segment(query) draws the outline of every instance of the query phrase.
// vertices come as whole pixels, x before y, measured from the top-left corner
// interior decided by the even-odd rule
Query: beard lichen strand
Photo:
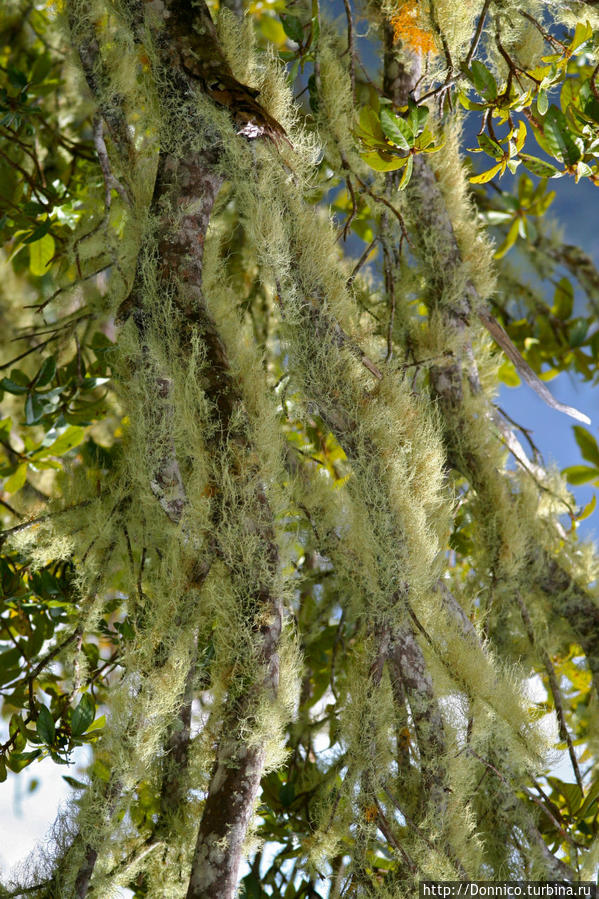
[[[237,523],[237,534],[231,526],[229,536],[240,538],[241,547],[245,541],[252,551],[240,557],[236,546],[220,546],[221,552],[233,566],[231,577],[237,582],[240,598],[247,596],[242,579],[247,576],[254,577],[251,602],[246,610],[251,620],[253,654],[252,669],[258,669],[258,681],[254,680],[252,686],[239,689],[228,710],[218,753],[221,774],[223,766],[231,771],[229,762],[235,763],[235,752],[239,767],[237,773],[246,787],[244,809],[235,809],[234,790],[226,790],[217,798],[220,808],[212,809],[210,794],[206,806],[198,839],[198,852],[201,857],[204,846],[208,844],[208,853],[217,852],[228,883],[215,882],[212,887],[213,895],[223,896],[233,894],[236,884],[236,872],[241,856],[241,848],[247,834],[248,821],[251,816],[264,764],[266,750],[264,742],[245,754],[243,744],[258,704],[256,694],[273,696],[277,693],[278,667],[277,652],[281,626],[281,605],[278,593],[278,554],[267,496],[259,476],[259,454],[255,454],[250,462],[250,447],[245,435],[247,427],[239,413],[241,398],[229,373],[226,354],[217,330],[202,306],[200,289],[202,263],[201,252],[203,239],[212,204],[221,180],[208,163],[207,153],[200,159],[191,152],[187,158],[196,162],[196,167],[182,165],[180,156],[164,155],[157,183],[159,203],[155,205],[154,212],[159,231],[158,254],[162,256],[160,270],[154,280],[163,291],[163,295],[170,294],[180,300],[180,311],[185,323],[185,334],[174,341],[172,331],[159,334],[159,326],[164,321],[156,312],[155,303],[160,301],[160,292],[147,291],[148,270],[132,292],[133,300],[126,309],[121,309],[125,314],[133,311],[137,327],[137,337],[129,333],[121,343],[121,350],[124,355],[122,393],[125,408],[136,413],[139,423],[131,432],[131,438],[138,441],[135,457],[144,456],[143,447],[148,445],[148,438],[167,435],[175,421],[175,440],[157,442],[164,444],[166,454],[158,460],[156,478],[146,471],[128,472],[133,489],[133,499],[137,500],[135,488],[141,491],[141,508],[147,512],[150,519],[156,516],[149,507],[147,495],[149,491],[157,492],[156,485],[163,491],[174,470],[179,494],[174,504],[167,500],[162,506],[174,525],[190,514],[188,498],[181,489],[183,482],[176,453],[185,442],[184,438],[189,430],[175,413],[174,398],[181,393],[181,384],[165,364],[178,356],[186,358],[199,332],[205,355],[209,363],[204,370],[202,387],[212,411],[212,420],[205,431],[212,436],[211,448],[217,458],[219,450],[224,450],[227,459],[237,465],[249,465],[248,472],[236,471],[235,475],[250,493],[251,501],[244,504],[244,512],[251,508],[253,517],[248,521]],[[85,859],[78,869],[73,869],[74,858],[64,884],[65,891],[70,889],[66,882],[74,876],[76,896],[86,895],[94,864],[103,851],[110,847],[110,834],[105,833],[106,828],[94,831],[83,810],[78,817],[82,825],[80,841],[89,847],[85,852]],[[118,713],[113,718],[110,729],[113,737],[117,737],[117,745],[113,745],[115,770],[126,767],[126,786],[130,789],[135,783],[135,774],[126,756],[131,755],[135,758],[137,748],[129,740],[117,749],[119,732],[137,730],[126,713],[129,687],[124,686],[120,712],[124,717],[123,727],[117,727]],[[131,680],[146,684],[146,689],[141,691],[147,699],[153,691],[148,688],[148,673],[142,670],[139,655],[145,638],[151,635],[146,622],[145,628],[140,625],[135,643],[125,662]],[[223,852],[210,842],[215,834],[212,824],[217,816],[222,826],[219,839],[226,838],[229,826],[233,825],[235,840],[230,840],[229,849]],[[179,219],[175,216],[175,227],[171,230],[173,219],[169,217],[169,203],[176,209],[181,195],[194,206],[195,215],[183,213]],[[160,548],[180,544],[182,535],[167,525]],[[220,512],[233,518],[236,506],[234,485],[229,484],[229,504],[222,502]],[[137,719],[140,724],[145,719],[155,721],[155,715],[150,714],[151,703],[143,702]],[[144,749],[141,757],[157,756],[156,747],[157,738],[155,729],[154,738]],[[128,360],[141,365],[142,370],[137,380],[131,371],[127,372]],[[106,100],[106,87],[92,82],[90,86],[101,94],[100,101]],[[155,524],[149,528],[160,546],[160,539],[155,532],[161,528]],[[134,519],[140,508],[136,500],[130,518]],[[253,558],[254,569],[246,570],[244,563]],[[165,339],[173,342],[164,350],[159,343]],[[177,693],[177,679],[171,683],[171,693]],[[95,806],[91,793],[88,797],[90,810]],[[163,414],[155,414],[155,406],[163,407]],[[190,89],[182,76],[178,84],[184,83],[185,90]],[[181,577],[171,579],[171,590]],[[170,719],[169,715],[159,730],[160,734]],[[212,472],[218,476],[218,465],[212,465]],[[145,261],[151,268],[151,251]],[[154,631],[166,632],[164,627],[155,627]],[[224,795],[229,801],[229,805],[221,803]],[[193,126],[188,123],[186,132],[193,131]],[[152,401],[147,405],[148,391]],[[160,222],[168,224],[160,230]],[[191,884],[190,889],[193,896],[195,887]],[[84,15],[84,11],[78,8],[77,13]],[[198,191],[201,199],[198,211]],[[218,522],[213,523],[218,534]],[[158,600],[159,588],[153,601]],[[164,199],[167,203],[157,208]],[[140,531],[138,522],[134,531]],[[139,760],[134,768],[140,769]],[[183,105],[189,101],[185,95]],[[118,696],[114,703],[119,707]],[[141,657],[148,656],[142,650]],[[147,661],[152,666],[151,656]],[[199,520],[204,516],[200,511]],[[74,40],[77,33],[74,28]]]
[[[373,661],[362,670],[358,664],[351,679],[353,696],[339,699],[341,708],[350,703],[338,722],[348,758],[365,760],[356,765],[373,769],[368,782],[368,795],[384,792],[394,783],[404,809],[419,826],[418,831],[402,835],[402,846],[423,870],[431,871],[431,851],[435,848],[435,870],[450,878],[467,871],[475,878],[480,874],[483,855],[476,839],[476,820],[472,813],[471,799],[481,774],[477,763],[462,764],[463,744],[445,724],[439,725],[438,697],[462,697],[463,704],[471,704],[476,725],[471,735],[472,747],[486,754],[488,731],[500,734],[507,755],[522,759],[522,764],[534,769],[541,763],[535,748],[542,742],[531,724],[515,672],[498,665],[443,582],[438,585],[443,607],[429,613],[424,625],[434,637],[434,646],[425,645],[426,663],[420,652],[415,657],[412,639],[397,626],[394,639],[402,646],[389,646],[391,634],[382,624],[369,639]],[[363,520],[363,513],[353,511],[348,498],[342,499],[340,491],[320,485],[318,489],[299,478],[297,485],[299,506],[305,508],[323,540],[318,548],[332,563],[342,596],[344,591],[343,570],[351,567],[353,592],[359,594],[373,586],[365,576],[363,538],[354,532],[353,519]],[[407,703],[411,711],[411,740],[418,753],[422,776],[439,802],[427,803],[420,778],[404,779],[400,770],[395,774],[382,763],[390,731],[386,690],[378,691],[387,656],[396,706]],[[345,805],[353,802],[354,780],[348,771],[333,820],[329,806],[324,805],[316,845],[320,843],[320,834],[330,854],[335,852],[335,835],[347,824]],[[451,809],[445,819],[449,834],[444,833],[434,809],[446,805]],[[365,740],[365,733],[377,733],[378,750],[369,750],[372,740]],[[343,533],[335,533],[332,522],[345,521]],[[351,628],[352,617],[344,605],[345,628]],[[433,695],[425,667],[432,673]],[[414,790],[420,799],[411,806]],[[466,720],[462,720],[459,727],[466,730]],[[405,674],[409,689],[403,688]],[[368,719],[368,726],[357,723]],[[443,752],[441,739],[447,743]],[[358,810],[358,821],[364,810]]]
[[[280,238],[286,231],[278,229],[280,198],[277,185],[264,196],[260,188],[253,194],[252,168],[243,182],[246,205],[247,221],[266,223],[268,210],[269,230],[279,236],[272,242],[263,236],[258,248],[261,258],[281,279],[287,331],[295,336],[288,336],[297,372],[301,373],[304,389],[318,401],[322,416],[345,449],[354,466],[354,475],[351,489],[357,491],[368,521],[369,541],[376,545],[371,558],[379,557],[375,566],[376,595],[382,600],[379,606],[368,600],[369,614],[378,620],[390,615],[402,617],[394,590],[398,580],[396,550],[404,542],[399,538],[385,485],[395,452],[392,436],[397,424],[406,417],[397,413],[390,419],[383,398],[373,410],[369,426],[364,427],[355,416],[357,409],[363,410],[368,398],[350,355],[337,338],[339,327],[327,311],[297,298],[309,294],[327,296],[327,308],[334,308],[334,292],[339,290],[339,276],[333,275],[333,290],[330,294],[321,282],[327,267],[316,262],[318,256],[310,257],[310,249],[316,238],[322,250],[322,239],[313,234],[314,219],[307,217],[303,208],[285,210],[283,217],[287,222],[296,220],[296,212],[303,224],[288,241],[286,246],[280,247]],[[379,448],[367,434],[374,433],[379,443],[386,426],[379,420],[381,416],[391,427],[387,430],[385,454],[392,460],[380,469]],[[429,556],[431,548],[427,532],[426,539],[421,536],[417,548]],[[422,505],[411,498],[405,503],[412,516]],[[299,261],[300,278],[290,271],[287,259]],[[247,209],[248,191],[258,198],[258,208]],[[418,413],[411,409],[407,418],[417,430]],[[412,633],[412,656],[421,653]],[[345,301],[345,321],[351,313],[351,305]],[[242,181],[236,179],[236,193],[242,191]],[[245,173],[231,166],[231,170],[243,178]],[[282,196],[291,194],[287,183]],[[424,458],[431,455],[430,441]],[[427,487],[434,494],[429,480]],[[429,686],[428,697],[434,691]],[[426,527],[424,516],[421,526]],[[364,615],[365,610],[355,610]]]
[[[213,458],[213,485],[215,493],[211,540],[214,552],[225,560],[240,598],[250,602],[245,611],[255,632],[256,673],[251,676],[245,668],[246,686],[235,690],[232,682],[225,708],[215,768],[201,818],[188,895],[232,896],[236,888],[238,870],[266,756],[265,741],[249,747],[246,739],[261,696],[268,693],[274,701],[278,685],[278,646],[282,622],[278,553],[267,495],[260,481],[258,456],[252,451],[239,388],[231,376],[226,352],[217,328],[207,312],[202,293],[203,244],[214,199],[221,180],[213,171],[214,160],[190,150],[183,159],[164,154],[159,165],[155,201],[163,216],[157,234],[158,281],[172,297],[182,321],[174,355],[185,357],[196,332],[204,348],[203,390],[212,410],[212,428],[204,440]],[[141,307],[130,310],[143,336],[151,329],[152,309],[145,306],[141,292]],[[244,514],[253,516],[248,523],[238,519]],[[253,664],[246,654],[245,666]]]
[[[474,487],[477,497],[475,508],[486,539],[489,558],[515,586],[532,578],[549,598],[556,617],[569,620],[577,640],[583,647],[596,682],[599,682],[599,640],[596,629],[587,626],[599,617],[599,605],[590,593],[578,583],[576,571],[568,572],[568,559],[564,556],[562,564],[552,556],[552,547],[558,543],[558,535],[549,526],[536,523],[535,498],[526,498],[529,477],[525,474],[519,480],[503,472],[500,443],[494,435],[488,400],[482,394],[464,396],[463,362],[458,358],[446,366],[437,367],[431,371],[431,384],[444,418],[448,454],[453,464]],[[447,288],[461,263],[461,254],[452,233],[451,219],[431,170],[426,162],[416,158],[420,170],[413,190],[408,189],[415,239],[425,266],[430,255],[430,247],[418,242],[419,236],[433,233],[437,223],[445,237],[435,247],[435,265],[430,270],[431,283],[437,294],[451,295]],[[466,316],[480,300],[471,282],[467,282],[461,303],[443,307],[441,311],[449,341],[453,332],[458,334],[462,345]],[[472,369],[472,359],[465,359],[468,375]],[[480,426],[487,421],[486,431]]]
[[[451,228],[446,222],[446,218],[441,218],[436,224],[440,225],[441,233],[445,232],[446,241],[451,245],[455,242]],[[456,391],[456,384],[461,390],[461,379],[462,381],[461,371],[457,370],[456,377],[444,378],[439,379],[447,381],[451,389],[452,393]],[[339,420],[338,415],[332,418],[333,431],[335,425]],[[469,310],[466,306],[463,308],[464,318]],[[464,321],[460,330],[465,331],[465,323]],[[453,289],[454,296],[458,291],[456,290],[457,284]],[[466,286],[467,282],[467,277],[459,276],[463,278]],[[462,337],[461,342],[466,342],[467,338]],[[338,437],[343,446],[343,439]],[[439,235],[435,232],[437,239]]]
[[[288,209],[281,219],[299,224],[293,228],[286,247],[277,246],[265,236],[258,250],[264,262],[275,270],[274,261],[265,259],[269,247],[277,259],[294,260],[294,265],[276,265],[281,305],[285,311],[287,340],[294,377],[300,381],[304,393],[317,403],[320,415],[344,449],[353,469],[347,488],[360,510],[361,543],[372,544],[369,563],[372,573],[364,578],[364,588],[359,591],[361,600],[351,612],[368,627],[397,634],[396,657],[403,661],[403,673],[409,672],[412,661],[418,662],[418,676],[410,677],[405,687],[410,702],[418,709],[416,729],[423,747],[422,754],[441,771],[438,753],[442,743],[442,721],[422,654],[406,614],[405,601],[414,586],[410,579],[416,562],[409,565],[409,573],[400,570],[395,555],[402,559],[404,548],[412,535],[406,536],[397,522],[397,492],[406,494],[403,514],[412,517],[421,506],[404,482],[410,482],[409,471],[404,470],[401,487],[399,469],[394,471],[393,462],[399,452],[395,440],[398,421],[411,423],[416,447],[427,443],[424,459],[430,452],[433,433],[424,408],[413,409],[406,394],[403,409],[393,408],[393,391],[385,390],[385,379],[370,396],[352,358],[336,338],[335,289],[327,291],[326,277],[309,249],[314,240],[314,221],[286,189]],[[426,536],[421,533],[411,549],[413,555],[424,552],[434,561],[434,538],[427,528],[425,510],[421,524]],[[436,818],[443,819],[446,793],[432,789],[426,797],[434,802]],[[421,568],[416,582],[419,590],[426,592],[426,579]],[[247,213],[248,221],[265,220],[259,209]],[[320,305],[299,298],[307,295],[327,297]],[[354,565],[350,573],[354,583],[363,575]],[[411,447],[407,454],[417,464],[418,449]],[[388,654],[376,659],[376,669],[384,665]],[[275,198],[270,202],[261,198],[272,214]],[[424,778],[431,786],[435,777],[431,773]],[[434,745],[428,752],[424,747],[432,738]],[[317,242],[322,250],[326,232]],[[438,502],[432,490],[428,502]],[[366,690],[372,692],[377,677]],[[347,564],[343,555],[333,554]],[[364,560],[364,545],[359,553]],[[252,196],[260,197],[259,189]]]
[[[595,620],[599,605],[589,592],[583,602],[584,588],[577,583],[577,575],[562,570],[569,567],[569,559],[564,556],[561,565],[551,558],[551,544],[556,545],[557,531],[552,535],[548,524],[543,530],[535,524],[534,502],[527,498],[527,474],[519,478],[502,474],[501,446],[494,433],[497,415],[480,391],[480,372],[484,370],[488,348],[475,361],[469,346],[472,332],[468,325],[471,315],[481,304],[481,291],[493,289],[493,279],[487,265],[473,264],[470,251],[465,263],[463,246],[481,244],[472,207],[465,194],[465,181],[453,137],[444,158],[430,163],[418,155],[414,161],[414,176],[407,192],[404,214],[411,227],[418,254],[425,267],[431,299],[430,320],[438,318],[443,324],[435,343],[435,351],[443,347],[449,351],[447,363],[431,367],[430,381],[444,419],[447,450],[450,461],[477,489],[479,513],[477,517],[484,530],[492,566],[499,565],[507,580],[517,585],[519,579],[533,576],[552,598],[554,613],[560,617],[565,611],[573,626],[577,641],[587,647],[590,666],[596,677],[598,641],[583,624],[583,616]],[[391,88],[410,81],[398,77],[388,81]],[[453,220],[454,205],[457,210],[457,232]],[[441,168],[442,178],[435,179],[436,168]],[[564,579],[570,583],[564,599]],[[445,177],[450,166],[453,170],[451,178]],[[408,73],[411,60],[402,67]],[[545,576],[549,569],[553,577]],[[448,211],[451,202],[452,216]]]
[[[345,449],[354,465],[356,478],[368,485],[366,495],[373,501],[373,483],[381,483],[379,472],[371,479],[360,467],[364,465],[363,458],[370,459],[374,451],[363,431],[352,423],[348,426],[347,411],[356,408],[356,397],[347,386],[355,375],[347,369],[339,358],[340,349],[336,341],[327,335],[330,327],[326,322],[328,311],[324,313],[322,327],[313,328],[313,320],[317,314],[310,310],[315,304],[300,300],[302,296],[326,296],[327,309],[335,307],[337,284],[331,290],[323,289],[321,278],[331,284],[331,279],[319,272],[315,257],[310,252],[315,237],[299,226],[295,229],[297,236],[286,246],[276,245],[284,231],[283,222],[305,222],[301,210],[295,207],[280,216],[274,215],[277,223],[272,232],[272,240],[263,237],[263,246],[268,247],[277,261],[276,274],[279,281],[281,298],[287,316],[288,344],[293,348],[296,367],[303,372],[303,384],[308,395],[319,400],[322,416]],[[320,339],[327,341],[326,352],[329,380],[323,379],[323,350],[303,337],[308,328],[317,331]],[[294,275],[289,275],[279,260],[295,259]],[[255,224],[265,218],[253,207],[247,218]],[[371,513],[385,507],[384,498],[382,504],[375,500],[370,503]],[[273,194],[272,203],[268,205],[269,215],[273,217],[277,200]],[[373,402],[374,416],[381,416],[382,403],[378,406]],[[265,258],[267,254],[262,250],[263,261],[275,269],[274,264]],[[343,313],[348,321],[348,311],[346,303]],[[390,531],[383,529],[388,541]],[[319,245],[322,255],[323,243],[321,238]],[[377,613],[384,613],[385,605]],[[296,336],[289,336],[289,330]],[[360,394],[361,384],[356,393]],[[377,443],[375,452],[380,449]]]
[[[172,212],[166,216],[158,238],[159,255],[162,280],[176,280],[175,299],[188,328],[197,328],[204,344],[208,364],[205,371],[205,392],[214,410],[217,427],[210,443],[216,461],[215,474],[222,463],[239,467],[239,471],[229,469],[226,477],[239,480],[240,487],[233,484],[233,496],[248,494],[241,506],[242,514],[253,516],[249,522],[238,521],[236,530],[230,524],[240,503],[218,499],[219,515],[229,519],[229,531],[235,531],[240,547],[230,543],[233,534],[223,533],[222,521],[214,521],[215,552],[223,557],[240,598],[245,596],[249,604],[245,611],[256,634],[254,644],[258,669],[251,677],[247,669],[244,671],[245,686],[232,684],[226,701],[215,765],[201,818],[187,896],[233,896],[237,886],[238,870],[266,759],[266,746],[264,740],[252,744],[247,735],[259,701],[265,694],[275,699],[279,678],[278,642],[281,634],[282,615],[279,580],[279,555],[272,522],[272,514],[264,487],[254,471],[257,461],[248,438],[240,391],[231,377],[226,352],[213,321],[210,319],[202,295],[202,247],[219,177],[214,174],[214,160],[190,147],[183,158],[168,156],[159,168],[158,189],[162,204]],[[198,193],[206,181],[209,189],[200,193],[200,209],[198,210]],[[217,476],[215,487],[226,493]],[[249,548],[244,552],[244,530]]]
[[[415,170],[417,176],[408,192],[409,215],[413,234],[423,262],[427,269],[431,289],[430,298],[433,310],[438,307],[450,336],[455,333],[463,347],[462,354],[466,356],[470,386],[475,394],[480,390],[473,356],[464,340],[466,323],[475,303],[481,302],[471,281],[459,273],[462,262],[455,238],[449,214],[429,166],[421,159],[416,159]],[[505,546],[518,499],[507,486],[500,473],[502,465],[490,471],[481,453],[480,434],[474,443],[470,440],[473,423],[467,410],[472,408],[472,400],[463,393],[462,361],[458,355],[457,361],[431,371],[431,385],[445,420],[450,458],[472,483],[485,505],[479,520],[489,525],[489,497],[499,489],[499,508],[504,516],[486,530],[487,541],[496,546]],[[573,873],[550,853],[534,823],[520,809],[518,816],[514,814],[515,800],[504,791],[503,803],[509,805],[510,813],[504,820],[505,832],[513,832],[517,817],[528,824],[524,828],[532,855],[538,859],[538,870],[555,877],[557,872],[570,880]],[[526,563],[525,547],[522,543],[518,558],[510,560],[511,564],[503,567],[503,580],[516,586]],[[482,824],[487,814],[483,803],[476,816]],[[489,419],[481,408],[476,416],[479,425]],[[461,297],[456,294],[454,282],[464,281]],[[493,567],[502,560],[495,551],[491,551]],[[496,758],[496,770],[501,770],[502,758]],[[496,844],[505,859],[505,845]],[[433,235],[441,235],[441,241],[432,242]],[[500,793],[505,782],[500,774]],[[502,858],[494,858],[495,868]],[[526,776],[526,771],[521,769],[520,776]],[[453,294],[453,303],[446,302]]]

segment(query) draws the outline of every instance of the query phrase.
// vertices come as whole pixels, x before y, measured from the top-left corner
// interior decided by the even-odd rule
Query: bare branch
[[[492,0],[485,0],[480,16],[478,20],[474,36],[469,50],[465,60],[465,66],[468,67],[473,58],[477,50],[484,26],[486,17]]]

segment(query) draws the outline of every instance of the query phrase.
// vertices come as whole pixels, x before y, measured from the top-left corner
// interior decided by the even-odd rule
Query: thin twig
[[[14,687],[21,683],[27,682],[32,683],[50,662],[75,640],[79,637],[80,633],[79,627],[60,643],[55,646],[50,650],[46,654],[31,671],[17,681],[13,686]]]
[[[542,788],[535,778],[531,778],[534,785],[537,790],[544,801],[550,810],[554,815],[558,821],[563,822],[563,819],[560,810],[554,804],[549,797]]]
[[[590,418],[573,407],[566,405],[555,399],[546,386],[539,378],[516,348],[508,334],[485,308],[478,308],[478,317],[495,341],[514,365],[517,371],[522,378],[550,407],[585,424],[591,424]]]
[[[112,171],[103,133],[103,117],[99,114],[95,114],[93,122],[93,134],[94,144],[104,179],[105,189],[105,205],[108,210],[111,206],[111,190],[115,189],[119,194],[126,205],[130,206],[130,200],[124,187],[114,175]]]
[[[368,246],[366,248],[359,259],[346,283],[346,287],[350,287],[359,271],[365,263],[367,259],[378,240],[378,236],[375,236]]]
[[[24,516],[13,508],[8,502],[1,498],[0,499],[0,504],[4,507],[15,517],[22,520]]]
[[[576,845],[583,847],[575,841],[554,816],[551,812],[537,796],[525,787],[522,787],[522,792],[538,806],[540,807],[556,829],[565,840],[572,845]],[[485,759],[469,746],[465,747],[467,752],[477,759],[480,763],[484,765],[498,777],[511,792],[514,789],[504,775],[491,763]]]
[[[473,40],[465,60],[465,66],[468,67],[476,52],[482,33],[487,13],[491,4],[492,0],[485,0],[481,14],[479,18]]]
[[[30,348],[4,364],[0,365],[0,370],[4,370],[11,367],[18,361],[43,348],[53,341],[57,339],[57,335],[48,338],[40,344]]]
[[[417,871],[418,867],[405,850],[397,840],[394,835],[387,819],[377,798],[374,801],[378,815],[378,825],[388,842],[397,850],[412,873]]]
[[[57,296],[64,292],[77,286],[81,283],[88,280],[109,269],[112,263],[107,263],[107,264],[85,276],[81,275],[72,283],[59,288],[49,297],[40,304],[27,305],[23,307],[27,309],[31,308],[39,312],[43,311]],[[77,240],[79,242],[89,235],[87,234]]]
[[[531,436],[533,432],[517,422],[501,407],[497,405],[498,412],[513,426],[520,430],[528,442],[535,459],[535,463],[544,465],[544,461],[540,451],[534,442]]]
[[[138,575],[136,587],[137,587],[137,591],[138,599],[141,605],[143,598],[142,580],[144,568],[146,559],[146,548],[147,547],[143,546],[142,551]]]
[[[351,180],[350,174],[348,173],[346,178],[346,182],[352,203],[352,207],[350,213],[347,218],[342,229],[339,234],[337,240],[342,236],[345,242],[347,239],[350,226],[357,213],[357,203],[354,189]]]
[[[400,212],[384,197],[374,193],[362,179],[354,172],[354,176],[358,182],[363,188],[374,200],[383,204],[392,212],[399,222],[403,238],[407,241],[408,245],[413,249],[405,224],[404,220]]]
[[[548,654],[544,649],[540,648],[540,653],[543,664],[547,672],[554,701],[556,713],[558,720],[560,737],[567,745],[574,774],[580,790],[584,795],[584,788],[577,757],[576,756],[571,736],[568,729],[565,716],[562,697],[554,667]],[[536,642],[531,618],[527,608],[519,592],[517,590],[515,595],[531,646],[538,648]]]
[[[30,519],[3,531],[0,531],[0,546],[7,539],[14,534],[35,526],[60,515],[65,514],[75,509],[88,506],[93,501],[89,499],[75,504],[66,508],[45,514],[36,518]]]
[[[355,72],[355,56],[354,35],[353,20],[351,8],[349,0],[343,0],[347,20],[348,42],[349,66],[351,88],[352,92],[352,96],[355,103],[356,95]]]

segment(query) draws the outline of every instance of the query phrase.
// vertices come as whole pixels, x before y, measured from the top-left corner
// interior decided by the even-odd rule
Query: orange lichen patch
[[[364,810],[364,817],[366,821],[370,823],[376,819],[378,812],[376,805],[368,805]]]
[[[402,750],[408,750],[411,746],[411,737],[409,729],[407,727],[403,727],[400,731],[398,737],[398,741],[399,745]]]
[[[424,54],[437,52],[435,42],[431,32],[421,27],[419,20],[417,0],[399,0],[398,8],[391,18],[390,22],[394,32],[394,41],[401,41],[412,49]]]

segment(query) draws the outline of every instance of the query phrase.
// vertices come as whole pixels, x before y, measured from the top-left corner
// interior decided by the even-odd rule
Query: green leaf
[[[23,385],[16,382],[11,378],[3,378],[0,382],[0,389],[13,394],[17,395],[22,394],[27,392],[28,386]]]
[[[503,157],[504,153],[503,149],[496,141],[491,139],[487,134],[483,133],[478,136],[478,141],[479,145],[486,153],[494,158],[499,159]]]
[[[588,814],[593,804],[599,797],[599,778],[590,787],[584,799],[584,801],[578,812],[578,817],[581,819],[585,818]]]
[[[580,425],[575,425],[573,428],[575,439],[581,451],[582,457],[586,460],[599,468],[599,447],[595,438],[591,433]]]
[[[470,178],[470,182],[477,184],[486,183],[492,180],[501,170],[504,164],[500,163],[495,166],[489,170],[480,174],[474,176]]]
[[[569,319],[572,313],[574,300],[574,292],[573,287],[568,278],[563,277],[557,284],[554,295],[554,302],[551,308],[552,313],[561,320]]]
[[[10,494],[17,493],[22,488],[25,483],[27,475],[28,463],[23,461],[18,467],[14,473],[5,481],[3,487],[4,491]]]
[[[87,376],[79,382],[80,389],[84,391],[92,390],[107,383],[111,380],[109,377],[89,377]]]
[[[513,221],[513,213],[497,210],[489,210],[481,214],[486,222],[491,225],[506,224]]]
[[[429,114],[429,110],[427,106],[419,106],[409,97],[408,104],[409,111],[407,120],[415,135],[419,134],[425,127]]]
[[[523,147],[526,140],[527,132],[526,126],[524,121],[520,121],[515,137],[515,148],[517,153],[520,153]]]
[[[29,248],[30,264],[29,266],[31,274],[38,277],[45,275],[48,271],[48,266],[55,253],[55,243],[51,234],[47,233],[39,240],[30,244]]]
[[[5,70],[8,76],[9,83],[18,90],[22,90],[27,86],[28,82],[27,76],[21,70],[11,67],[10,67]]]
[[[54,743],[55,737],[55,726],[53,717],[48,708],[44,704],[40,708],[36,726],[37,733],[44,743],[50,746]]]
[[[520,219],[515,219],[509,229],[506,238],[497,249],[494,255],[494,258],[498,259],[503,257],[516,242],[519,234]]]
[[[285,33],[290,39],[299,45],[303,45],[304,35],[304,28],[299,18],[292,15],[283,15],[280,16],[282,25]]]
[[[260,20],[260,31],[265,38],[277,46],[284,44],[286,36],[282,25],[278,19],[271,15],[265,13]]]
[[[361,159],[371,168],[376,171],[385,172],[397,170],[405,165],[408,157],[401,157],[380,151],[373,151],[360,154]]]
[[[564,782],[555,777],[547,777],[548,781],[556,792],[561,794],[565,799],[569,811],[573,816],[577,812],[581,805],[582,797],[582,792],[578,784]]]
[[[569,46],[566,54],[568,58],[577,50],[579,50],[593,35],[593,29],[590,23],[588,21],[584,24],[578,22],[575,29],[575,33],[572,41]]]
[[[74,737],[80,736],[87,731],[94,719],[95,713],[95,705],[90,695],[86,693],[82,697],[79,703],[72,713],[71,720],[71,730]]]
[[[400,148],[407,151],[413,146],[414,138],[414,134],[409,124],[404,120],[393,114],[388,108],[382,107],[380,114],[380,120],[383,131],[386,137],[394,144]]]
[[[403,172],[399,185],[399,190],[405,190],[409,183],[412,174],[413,168],[413,157],[410,155],[408,158],[407,164]]]
[[[543,122],[544,137],[553,155],[568,165],[574,165],[581,158],[581,153],[571,134],[564,114],[558,107],[552,104],[545,116]]]
[[[30,393],[27,398],[25,405],[25,419],[27,425],[32,425],[38,422],[44,414],[44,403],[36,393]]]
[[[593,169],[586,163],[581,160],[577,163],[576,167],[576,171],[575,180],[577,184],[581,177],[591,177],[593,174]]]
[[[599,468],[581,465],[577,465],[573,466],[569,466],[562,470],[562,474],[566,476],[568,483],[576,486],[584,484],[594,480],[599,477]]]
[[[85,783],[78,780],[72,777],[67,775],[63,775],[62,778],[66,783],[74,789],[85,789],[87,785]]]
[[[7,769],[4,757],[0,755],[0,783],[6,781],[7,777]]]
[[[8,441],[11,433],[13,423],[11,417],[6,417],[0,421],[0,438],[4,440],[4,441]]]
[[[279,795],[279,800],[284,807],[290,807],[295,798],[295,786],[293,782],[288,782],[280,784]]]
[[[368,145],[376,144],[374,145],[386,146],[385,138],[380,121],[376,113],[371,106],[365,106],[360,109],[359,116],[359,125],[361,130],[368,139]]]
[[[547,92],[541,89],[538,93],[536,98],[537,106],[538,113],[542,116],[546,114],[548,107],[548,99]]]
[[[569,342],[571,347],[575,348],[581,346],[585,339],[589,326],[588,320],[581,318],[574,322],[569,331]]]
[[[521,152],[520,157],[528,170],[533,174],[541,178],[551,178],[563,174],[553,164]]]
[[[466,73],[478,91],[489,100],[494,100],[497,96],[497,84],[494,75],[487,69],[485,65],[478,60],[473,60],[470,71]]]
[[[259,881],[253,873],[251,873],[244,877],[241,884],[242,888],[239,899],[261,899],[262,895],[262,889]]]
[[[51,220],[46,220],[36,227],[32,233],[28,237],[24,239],[23,244],[30,244],[38,241],[45,235],[49,232],[52,224]]]
[[[14,773],[18,773],[42,755],[42,750],[37,749],[29,752],[13,752],[6,760],[7,767]]]
[[[591,516],[594,511],[596,506],[597,497],[594,493],[591,499],[584,507],[581,512],[577,515],[576,520],[581,521],[586,519]]]
[[[37,386],[44,386],[50,382],[54,377],[56,370],[56,359],[53,355],[45,359],[34,380]]]
[[[46,54],[38,56],[32,67],[29,80],[31,84],[37,84],[44,81],[52,68],[52,59],[49,55]]]
[[[461,90],[458,94],[458,99],[460,103],[463,107],[469,111],[480,111],[484,109],[486,104],[478,103],[472,100]]]
[[[55,441],[48,446],[39,450],[31,456],[32,462],[47,456],[61,456],[81,443],[85,436],[85,428],[77,426],[69,426]]]
[[[87,734],[100,730],[104,728],[106,723],[106,718],[104,714],[95,719],[92,725],[91,724],[87,731]]]

